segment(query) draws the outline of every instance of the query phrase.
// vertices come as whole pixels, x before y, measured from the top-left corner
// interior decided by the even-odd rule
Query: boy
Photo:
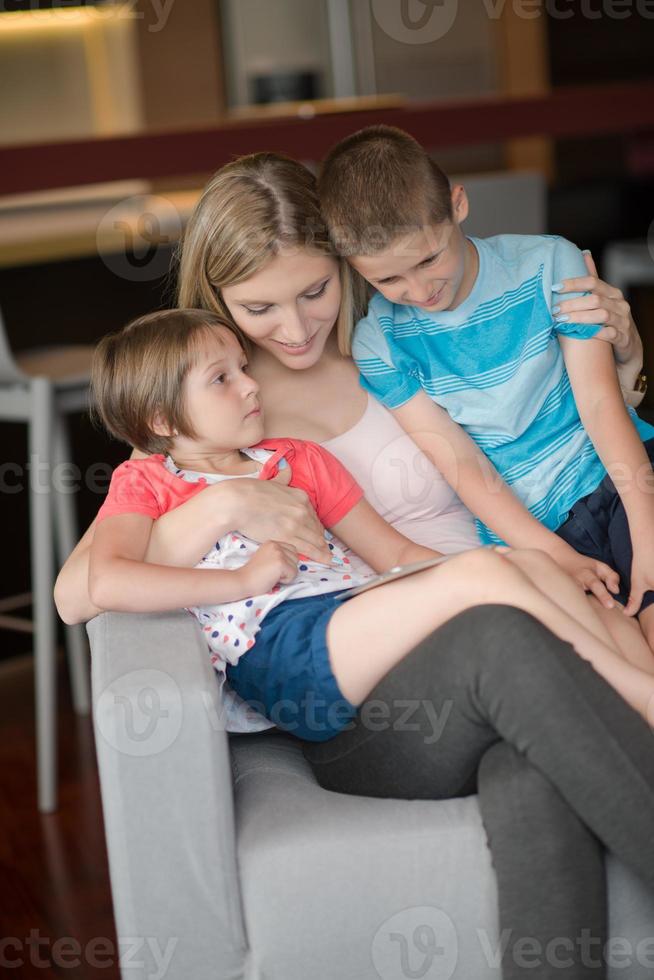
[[[592,339],[601,326],[571,321],[556,305],[562,279],[585,274],[583,256],[573,244],[554,236],[498,236],[486,240],[465,238],[460,226],[469,211],[464,187],[450,188],[449,180],[410,135],[389,127],[370,127],[342,141],[328,154],[319,181],[320,202],[334,241],[351,265],[376,289],[366,317],[356,326],[352,347],[364,387],[386,405],[438,467],[477,518],[481,541],[543,549],[608,607],[613,602],[605,586],[618,595],[628,615],[637,613],[650,647],[654,648],[654,482],[650,461],[654,453],[654,430],[624,405],[609,344]]]

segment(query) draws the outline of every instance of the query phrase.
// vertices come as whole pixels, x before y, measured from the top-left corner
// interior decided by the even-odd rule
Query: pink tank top
[[[408,538],[419,544],[447,554],[463,551],[480,545],[472,516],[440,473],[404,431],[389,411],[369,394],[366,410],[358,423],[341,435],[321,444],[341,461],[361,486],[367,499],[384,518]]]

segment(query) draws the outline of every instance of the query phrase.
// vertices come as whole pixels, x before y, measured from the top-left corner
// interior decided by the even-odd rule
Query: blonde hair
[[[101,423],[111,435],[146,453],[162,453],[169,449],[173,437],[157,434],[154,429],[155,419],[165,424],[171,431],[190,438],[196,437],[186,413],[183,384],[187,374],[194,365],[202,339],[209,334],[216,336],[216,328],[223,327],[240,336],[228,320],[211,312],[185,309],[176,309],[152,313],[135,319],[120,331],[103,337],[94,352],[91,370],[91,417],[94,423]]]
[[[365,281],[335,254],[320,208],[314,175],[300,163],[282,155],[264,152],[241,157],[221,168],[208,183],[188,222],[177,254],[178,274],[178,303],[180,307],[209,309],[234,322],[220,292],[223,288],[243,282],[260,270],[284,248],[301,247],[334,257],[339,263],[342,296],[337,325],[338,350],[345,355],[351,354],[350,342],[355,321],[365,314],[367,290]]]
[[[366,127],[340,141],[325,158],[318,180],[318,188],[323,215],[336,248],[341,255],[373,255],[388,248],[396,238],[427,224],[439,224],[453,219],[450,180],[414,138],[399,128],[383,125]]]

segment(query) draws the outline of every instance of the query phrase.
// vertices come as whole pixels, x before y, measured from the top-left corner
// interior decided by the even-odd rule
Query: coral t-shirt
[[[322,524],[327,528],[339,523],[362,497],[363,491],[342,464],[326,450],[315,443],[286,439],[269,439],[243,452],[262,465],[260,472],[234,477],[218,474],[206,474],[178,469],[171,458],[160,455],[124,462],[114,472],[107,498],[98,515],[98,520],[127,513],[139,513],[155,519],[183,503],[210,484],[227,479],[257,478],[270,480],[284,464],[291,467],[290,485],[306,492]],[[245,705],[226,680],[226,664],[235,664],[254,644],[262,622],[271,609],[285,601],[343,590],[361,584],[371,573],[352,567],[350,550],[326,530],[332,558],[330,563],[319,563],[300,556],[296,578],[290,583],[279,583],[264,595],[244,596],[241,600],[188,609],[200,622],[209,647],[212,664],[217,672],[227,713],[226,730],[238,732],[263,730],[274,725],[253,708]],[[257,551],[259,544],[235,529],[223,535],[204,557],[197,567],[205,569],[236,569],[246,563]]]
[[[291,439],[266,439],[251,449],[268,451],[262,470],[253,476],[263,479],[271,479],[278,473],[282,459],[291,467],[290,486],[304,490],[323,525],[328,528],[339,522],[363,496],[363,492],[352,476],[332,454],[316,443]],[[115,514],[140,513],[155,519],[184,503],[211,483],[220,480],[220,474],[197,474],[179,470],[172,472],[165,465],[165,457],[160,453],[145,458],[128,460],[118,466],[114,472],[108,494],[98,514],[98,521]]]

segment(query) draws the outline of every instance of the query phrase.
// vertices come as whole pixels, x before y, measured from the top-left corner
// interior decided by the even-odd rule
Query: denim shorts
[[[620,592],[615,597],[624,605],[628,600],[631,581],[631,569],[633,553],[627,516],[622,501],[612,480],[607,474],[597,488],[573,505],[568,520],[555,532],[578,552],[607,564],[617,572],[620,578]],[[648,591],[644,595],[640,613],[654,602],[654,591]],[[654,463],[654,438],[643,443],[650,461]]]
[[[347,726],[358,710],[341,692],[331,669],[326,641],[327,624],[341,601],[337,592],[284,601],[272,609],[263,620],[254,645],[235,665],[227,665],[226,678],[238,695],[253,706],[278,727],[304,740],[319,742],[331,739]]]

